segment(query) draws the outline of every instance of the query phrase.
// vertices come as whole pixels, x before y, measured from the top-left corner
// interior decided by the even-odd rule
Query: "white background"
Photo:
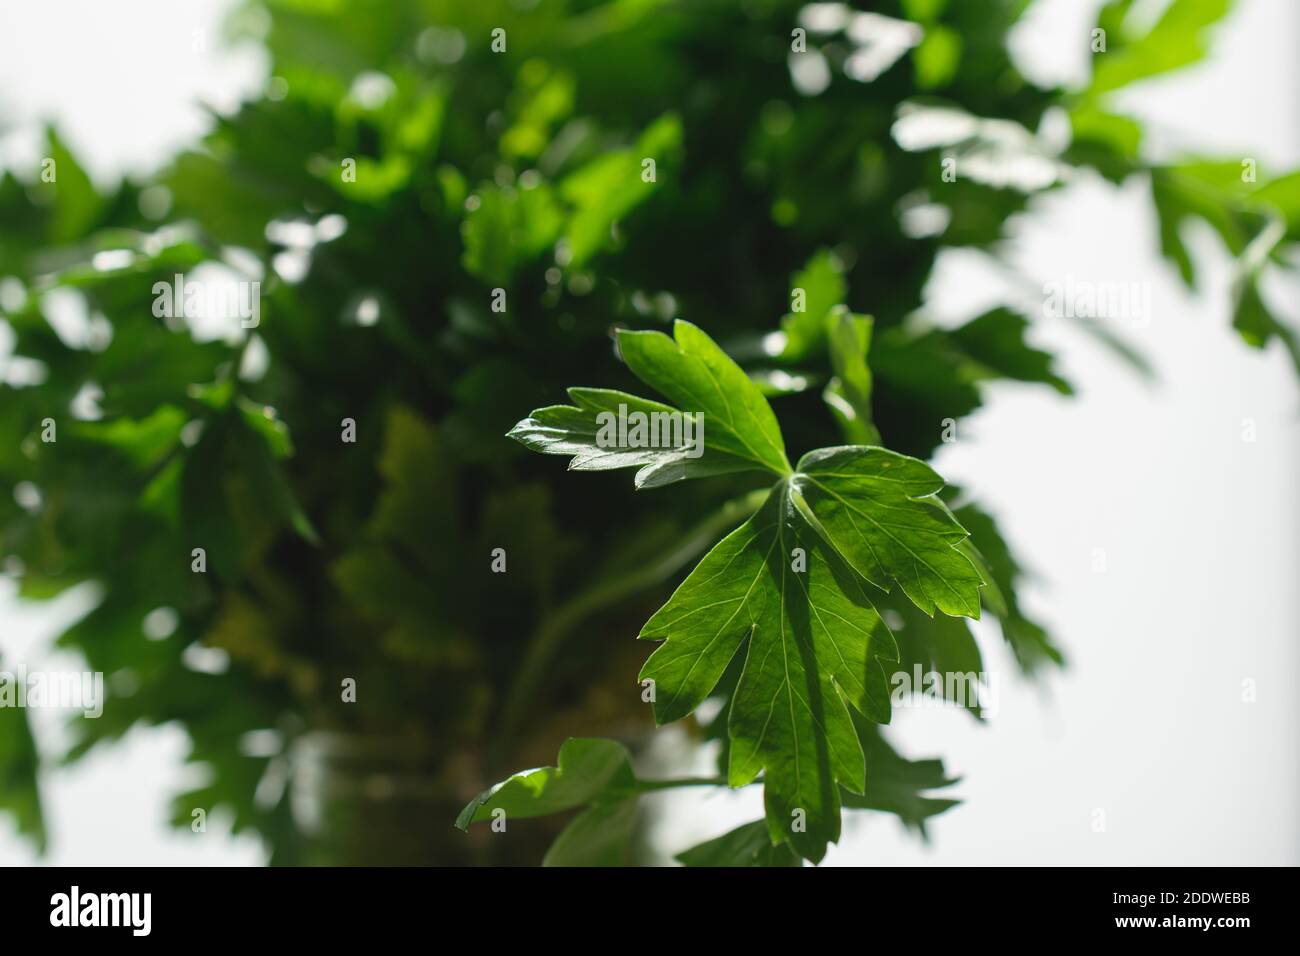
[[[1300,858],[1300,705],[1293,685],[1300,668],[1298,644],[1300,388],[1282,349],[1248,350],[1227,326],[1228,261],[1212,235],[1191,232],[1205,284],[1193,297],[1158,255],[1156,227],[1145,186],[1136,180],[1119,189],[1087,177],[1050,196],[1014,225],[1015,261],[1034,281],[1138,281],[1152,284],[1152,321],[1118,327],[1154,363],[1159,381],[1147,385],[1063,320],[1035,322],[1033,340],[1063,352],[1062,370],[1080,392],[1072,401],[1038,388],[1003,385],[939,455],[936,467],[994,513],[1023,563],[1038,573],[1024,600],[1067,650],[1071,667],[1041,690],[1016,681],[997,632],[981,629],[986,661],[997,682],[999,714],[982,727],[959,713],[913,710],[898,714],[892,738],[910,756],[940,755],[963,780],[954,791],[966,802],[932,822],[928,847],[905,834],[893,818],[875,814],[846,815],[846,838],[828,855],[829,864],[1296,864]],[[153,166],[204,128],[196,97],[224,106],[261,82],[266,67],[257,50],[218,51],[215,17],[224,0],[139,0],[111,5],[85,0],[0,3],[0,122],[20,124],[0,141],[0,164],[39,162],[32,121],[53,118],[99,179]],[[1288,0],[1245,0],[1216,35],[1208,63],[1127,91],[1121,106],[1151,123],[1158,147],[1175,154],[1182,145],[1258,161],[1263,175],[1300,165],[1299,6]],[[168,796],[187,783],[180,762],[188,744],[179,728],[136,729],[123,743],[42,780],[53,844],[45,862],[250,864],[265,861],[256,841],[230,838],[224,821],[214,818],[204,836],[172,831],[165,825]],[[1087,75],[1087,33],[1096,3],[1041,0],[1013,39],[1013,51],[1033,76],[1078,85]],[[667,850],[679,850],[762,813],[758,788],[736,794],[687,790],[659,798],[668,813],[656,829]],[[16,605],[7,582],[0,581],[0,647],[7,661],[54,667],[47,643],[77,613],[77,597],[54,607]],[[928,289],[927,311],[945,324],[974,315],[994,301],[999,287],[970,256],[946,257]],[[1278,313],[1300,326],[1300,287],[1271,280],[1265,292]],[[0,863],[35,862],[32,851],[0,821]],[[36,713],[42,746],[58,749],[58,721]],[[207,52],[194,52],[195,30],[206,31]],[[1255,442],[1242,441],[1245,419],[1254,420]],[[1242,701],[1246,680],[1255,682],[1256,702]],[[1096,549],[1105,551],[1106,571],[1093,570]]]

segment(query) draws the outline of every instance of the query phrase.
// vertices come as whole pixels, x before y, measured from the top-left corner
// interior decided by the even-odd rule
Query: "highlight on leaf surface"
[[[623,360],[637,377],[686,410],[703,413],[708,431],[720,432],[719,445],[780,475],[790,471],[781,431],[775,415],[761,391],[738,364],[697,326],[680,319],[674,322],[672,339],[660,332],[619,330],[618,343]]]
[[[568,393],[574,404],[537,408],[507,434],[537,452],[570,456],[572,470],[604,470],[637,467],[636,487],[654,487],[685,479],[749,470],[766,470],[781,474],[790,472],[778,421],[760,390],[737,364],[703,332],[686,321],[675,322],[673,339],[662,333],[619,331],[619,348],[629,367],[640,379],[676,403],[677,407],[614,390],[593,388],[569,388]]]
[[[802,859],[786,844],[773,845],[769,837],[767,827],[762,819],[741,826],[719,837],[700,844],[677,855],[675,859],[687,867],[802,867]]]
[[[755,469],[755,463],[719,446],[707,430],[688,423],[683,412],[663,404],[615,390],[571,387],[567,392],[575,405],[558,405],[537,409],[507,434],[534,451],[571,456],[570,469],[581,471],[609,470],[630,467],[639,468],[634,479],[637,488],[655,487],[685,479]],[[618,442],[621,422],[624,440],[630,428],[644,428],[645,447],[628,447],[627,441]],[[669,442],[649,444],[650,436],[667,434]]]
[[[937,495],[944,481],[926,463],[881,449],[861,446],[844,446],[811,451],[799,461],[799,475],[805,496],[833,545],[863,577],[887,591],[896,581],[912,601],[929,615],[937,608],[953,616],[979,617],[979,589],[984,585],[977,569],[958,546],[968,535]]]
[[[896,584],[922,612],[979,617],[983,579],[967,553],[966,532],[937,495],[944,482],[926,463],[872,445],[842,446],[811,451],[791,470],[777,418],[759,389],[733,360],[698,328],[679,319],[672,338],[657,332],[619,332],[620,351],[633,372],[679,408],[604,389],[570,389],[575,405],[539,409],[513,429],[510,436],[541,452],[571,455],[574,470],[638,467],[638,487],[745,468],[765,469],[781,476],[755,514],[713,548],[641,630],[640,638],[663,642],[643,666],[639,680],[653,683],[655,719],[661,724],[687,716],[712,694],[732,660],[743,654],[744,666],[728,706],[728,782],[735,788],[763,776],[768,837],[817,862],[840,834],[841,788],[855,795],[867,792],[866,762],[853,714],[884,724],[891,718],[887,664],[900,660],[899,647],[871,600],[869,585],[888,591]],[[688,460],[681,448],[630,447],[600,439],[600,430],[615,410],[667,416],[685,409],[701,414],[706,425],[700,458]],[[849,322],[864,356],[869,325]],[[870,382],[859,382],[864,399]]]
[[[522,771],[478,795],[462,811],[455,823],[463,831],[477,821],[521,819],[548,815],[580,807],[586,808],[558,835],[542,862],[548,866],[580,866],[617,865],[622,861],[635,824],[637,797],[640,791],[626,747],[614,741],[594,738],[570,738],[561,747],[556,766]]]
[[[818,861],[840,832],[839,784],[858,794],[864,789],[865,765],[849,711],[850,706],[880,722],[889,721],[888,679],[882,662],[898,659],[897,645],[865,592],[865,584],[819,533],[807,507],[793,483],[783,480],[751,519],[712,550],[642,629],[641,638],[665,640],[643,667],[639,679],[655,681],[655,719],[661,724],[691,713],[712,691],[733,657],[746,645],[745,666],[732,700],[729,720],[730,764],[727,776],[731,786],[743,786],[763,772],[768,825],[772,840],[789,842],[805,857]]]

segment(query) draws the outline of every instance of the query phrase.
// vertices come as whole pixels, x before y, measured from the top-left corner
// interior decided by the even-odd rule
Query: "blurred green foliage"
[[[753,477],[725,476],[674,489],[671,507],[617,475],[570,477],[502,436],[528,409],[558,402],[573,383],[632,384],[613,353],[613,328],[656,329],[680,315],[708,330],[769,392],[793,451],[866,439],[924,458],[940,443],[942,421],[973,413],[988,381],[1015,380],[1071,392],[1011,302],[956,329],[931,328],[915,315],[939,249],[967,245],[997,256],[1008,218],[1073,173],[1149,180],[1164,254],[1190,284],[1196,275],[1180,226],[1207,221],[1240,264],[1233,322],[1252,346],[1280,339],[1300,361],[1295,338],[1258,295],[1259,274],[1300,238],[1299,174],[1244,181],[1238,160],[1148,161],[1139,124],[1110,110],[1113,89],[1196,61],[1225,0],[1175,0],[1153,26],[1135,23],[1124,0],[1100,11],[1107,44],[1086,90],[1038,89],[1016,71],[1004,43],[1026,0],[896,0],[871,9],[920,29],[900,31],[842,7],[771,0],[542,0],[266,0],[241,7],[231,31],[264,41],[274,68],[266,94],[212,120],[212,133],[149,179],[99,192],[53,129],[46,150],[57,176],[15,169],[0,179],[0,324],[11,354],[0,363],[0,553],[23,598],[47,600],[79,584],[94,587],[95,607],[58,639],[109,677],[110,699],[100,720],[74,719],[70,760],[140,724],[180,723],[209,782],[176,800],[176,823],[188,826],[193,808],[229,810],[237,830],[261,834],[278,863],[314,859],[291,812],[294,741],[321,730],[405,741],[425,757],[436,796],[455,808],[510,766],[547,762],[570,732],[640,742],[653,724],[633,682],[642,652],[631,638],[687,565],[726,528],[725,504],[754,489]],[[1021,570],[990,517],[949,491],[992,583],[984,599],[1027,674],[1061,661],[1060,651],[1015,600]],[[217,270],[260,287],[260,324],[250,330],[158,315],[156,285]],[[867,753],[883,787],[859,803],[917,825],[950,803],[919,795],[948,781],[936,760],[910,765],[880,740]],[[0,710],[0,806],[41,840],[35,751],[21,712]],[[964,620],[927,617],[890,595],[903,659],[970,669],[981,657]],[[429,862],[541,858],[451,831],[452,810],[409,839]],[[909,37],[873,79],[862,80],[862,56],[897,36]],[[1074,139],[1062,149],[1037,133],[1052,110],[1068,116]],[[724,838],[739,856],[773,863],[745,828]],[[147,640],[142,622],[159,607],[175,610],[175,628]],[[908,227],[910,209],[941,206],[940,229]],[[228,667],[196,666],[196,648],[223,651]],[[1030,184],[998,175],[1026,165],[1041,175]],[[508,555],[508,574],[491,572],[494,548]],[[806,289],[807,310],[792,311],[791,288]],[[193,548],[206,549],[206,573],[192,572]],[[356,680],[356,703],[340,700],[343,680]],[[794,30],[806,29],[806,52],[791,52]],[[946,156],[958,158],[957,181],[944,180]]]

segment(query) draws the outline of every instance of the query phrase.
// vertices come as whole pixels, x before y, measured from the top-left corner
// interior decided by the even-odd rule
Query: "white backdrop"
[[[1300,498],[1297,494],[1300,388],[1282,350],[1249,351],[1227,326],[1227,261],[1210,235],[1195,235],[1206,288],[1191,297],[1156,250],[1156,226],[1143,185],[1135,181],[1121,190],[1086,178],[1049,197],[1015,224],[1016,262],[1039,283],[1066,279],[1151,282],[1153,320],[1122,329],[1156,366],[1158,382],[1146,384],[1062,320],[1038,320],[1032,337],[1063,354],[1062,370],[1080,392],[1072,401],[1033,387],[1004,385],[940,455],[936,466],[994,513],[1024,563],[1038,574],[1024,601],[1063,644],[1072,665],[1043,692],[1015,680],[998,634],[980,630],[988,667],[997,679],[999,714],[982,727],[960,714],[912,709],[899,715],[892,739],[910,756],[940,755],[963,780],[953,792],[966,801],[931,824],[932,844],[924,847],[882,814],[853,815],[829,864],[1294,864],[1300,861],[1300,705],[1290,682],[1300,670]],[[154,163],[203,127],[191,103],[197,93],[222,103],[259,82],[265,67],[255,51],[194,53],[193,30],[211,30],[221,1],[132,0],[130,18],[89,0],[5,1],[0,8],[0,115],[56,119],[101,177]],[[1165,149],[1191,144],[1258,161],[1263,173],[1300,165],[1299,6],[1289,0],[1245,0],[1217,36],[1210,62],[1126,93],[1122,106],[1151,123]],[[167,830],[166,799],[183,781],[184,735],[173,727],[134,731],[123,744],[44,780],[53,840],[50,863],[257,863],[264,857],[254,841],[230,839],[223,820],[211,820],[203,837]],[[1097,3],[1041,0],[1012,43],[1031,75],[1076,84],[1086,75],[1084,36]],[[754,789],[735,794],[665,793],[660,837],[674,851],[760,815],[760,794]],[[998,285],[967,255],[946,256],[928,291],[928,310],[945,323],[974,315],[997,298]],[[19,608],[0,581],[0,650],[35,667],[51,637],[76,607]],[[1278,313],[1300,326],[1300,288],[1272,282],[1265,291]],[[0,162],[33,161],[35,140],[28,134],[0,138]],[[31,852],[0,823],[0,863],[34,861]],[[42,744],[54,745],[58,728],[38,713]],[[1242,441],[1245,419],[1253,419],[1256,441]],[[1106,554],[1106,571],[1093,571],[1094,551]],[[1256,684],[1255,702],[1242,701],[1247,679]],[[85,27],[76,33],[50,26],[75,20]],[[59,38],[57,56],[41,35]],[[157,84],[160,69],[177,81]]]

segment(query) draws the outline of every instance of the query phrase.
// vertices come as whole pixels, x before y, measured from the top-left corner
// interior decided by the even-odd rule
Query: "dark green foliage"
[[[567,736],[609,734],[636,746],[654,726],[634,680],[643,651],[632,639],[699,557],[758,508],[773,475],[808,450],[852,443],[927,458],[943,425],[979,408],[983,382],[1009,378],[1069,392],[1049,356],[1026,343],[1026,320],[1000,308],[949,332],[908,322],[942,245],[993,247],[1038,189],[942,176],[941,156],[980,157],[1009,146],[981,128],[946,145],[898,145],[899,117],[940,106],[1024,128],[1023,150],[1045,149],[1032,135],[1050,107],[1069,112],[1076,141],[1049,162],[1151,180],[1164,253],[1190,282],[1195,271],[1178,229],[1190,216],[1207,220],[1242,264],[1234,323],[1249,344],[1296,343],[1258,295],[1259,271],[1298,239],[1295,175],[1242,184],[1229,163],[1146,164],[1137,125],[1108,111],[1105,95],[1125,82],[1193,62],[1223,2],[1179,0],[1149,34],[1131,35],[1118,2],[1102,10],[1114,53],[1085,92],[1036,89],[1008,61],[1003,42],[1025,3],[901,0],[874,6],[921,25],[924,39],[869,83],[843,75],[852,45],[841,31],[807,36],[833,73],[826,90],[807,96],[790,79],[798,2],[420,0],[266,1],[273,72],[288,88],[246,103],[149,181],[99,193],[52,130],[55,183],[33,170],[0,178],[0,281],[15,279],[24,294],[3,309],[17,361],[0,366],[0,550],[24,597],[41,600],[94,581],[100,603],[59,639],[116,687],[100,720],[75,719],[73,758],[139,724],[181,723],[211,782],[176,801],[176,823],[221,806],[289,863],[308,852],[283,782],[298,740],[320,731],[407,744],[442,802],[456,803],[518,766],[548,762]],[[569,387],[635,390],[637,376],[676,403],[661,330],[686,317],[754,378],[751,400],[701,479],[640,493],[621,475],[573,475],[503,436],[532,408],[516,437],[533,447],[603,394]],[[960,502],[929,515],[971,535],[955,558],[971,588],[940,612],[993,614],[1027,674],[1062,657],[1015,599],[1020,569],[990,517]],[[891,812],[915,828],[951,803],[922,795],[948,782],[938,761],[906,762],[871,725],[855,722],[866,787],[824,789],[825,807],[858,807]],[[261,323],[211,340],[156,312],[156,283],[220,262],[261,283]],[[552,850],[551,862],[614,862],[635,851],[635,801],[623,793],[590,803]],[[901,615],[900,662],[980,661],[963,618],[922,615],[905,580],[873,600]],[[0,710],[0,806],[40,841],[35,754],[21,714]],[[470,840],[438,820],[416,849],[428,860],[537,861],[535,844]],[[797,863],[753,824],[681,855],[689,865]],[[81,296],[90,331],[65,340],[46,318],[57,293]],[[942,234],[909,235],[902,211],[921,201],[946,206],[949,224]],[[735,668],[705,690],[725,705],[704,734],[725,741]],[[191,645],[225,652],[230,668],[209,674],[186,663]],[[176,610],[175,630],[148,641],[141,623],[157,607]],[[172,204],[161,220],[140,212],[144,187],[165,186]],[[880,585],[867,557],[838,542],[857,572]],[[72,401],[91,386],[100,413],[77,417]],[[39,507],[23,508],[12,493],[25,482],[40,491]],[[272,731],[273,749],[246,747],[251,731]],[[193,548],[206,549],[206,572],[191,571]],[[57,442],[41,441],[44,420],[57,423]],[[806,309],[792,308],[791,288],[807,290]],[[495,28],[506,30],[506,51],[492,52]]]

